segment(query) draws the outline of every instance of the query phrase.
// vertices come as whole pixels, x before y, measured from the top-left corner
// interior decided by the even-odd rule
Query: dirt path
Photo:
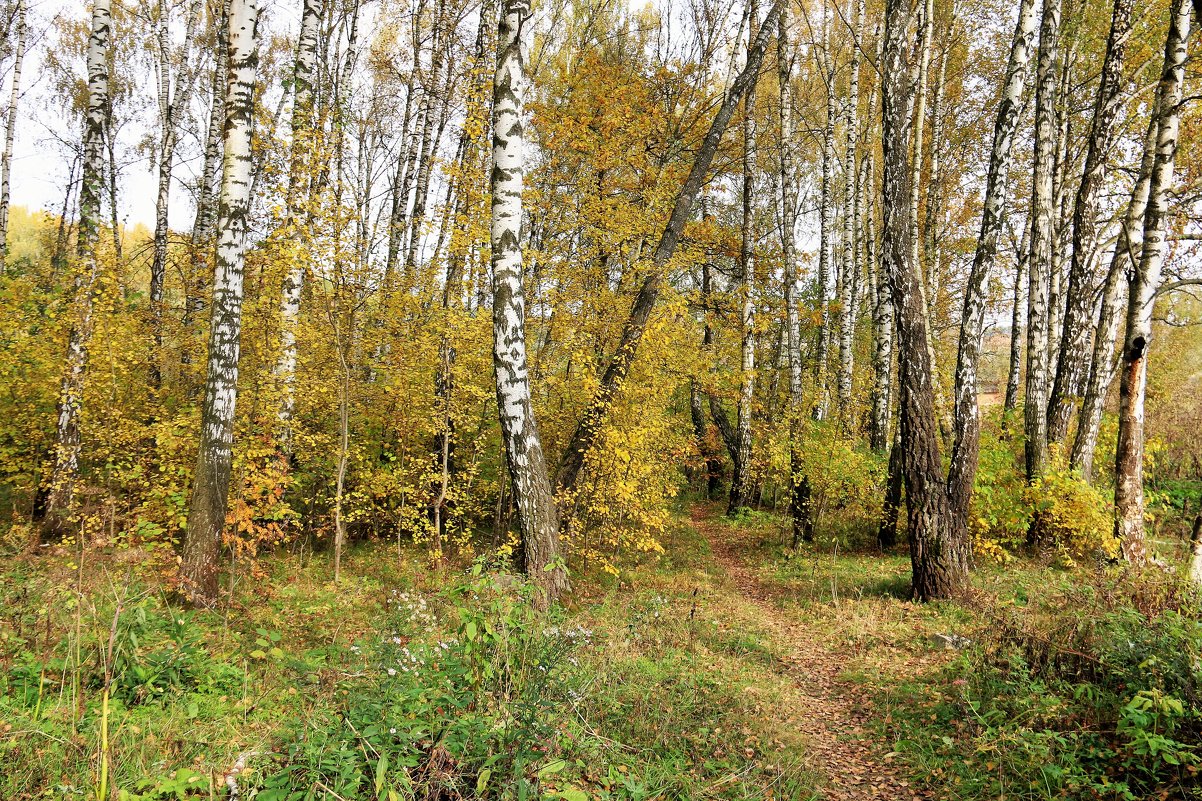
[[[823,796],[832,801],[859,801],[863,799],[888,799],[892,801],[910,801],[931,797],[911,787],[898,768],[890,764],[885,758],[889,751],[886,743],[874,739],[865,714],[854,699],[862,693],[862,689],[839,678],[850,657],[830,644],[826,635],[806,625],[805,621],[786,618],[771,601],[773,593],[744,562],[739,552],[739,543],[730,541],[728,529],[720,533],[708,507],[699,504],[691,510],[692,525],[709,540],[717,562],[727,573],[735,588],[761,611],[763,624],[775,633],[777,641],[788,646],[788,670],[802,696],[797,718],[814,756],[813,767],[825,774],[828,780]]]

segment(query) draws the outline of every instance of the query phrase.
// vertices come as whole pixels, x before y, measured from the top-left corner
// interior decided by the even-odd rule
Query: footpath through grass
[[[262,801],[495,798],[512,799],[1182,798],[1197,792],[1198,686],[1202,651],[1196,601],[1172,582],[1033,566],[979,567],[972,602],[919,605],[908,602],[908,557],[849,551],[847,542],[821,541],[795,552],[785,547],[780,518],[754,514],[732,524],[703,506],[668,532],[664,556],[625,568],[621,577],[578,574],[569,607],[542,616],[532,612],[521,581],[482,562],[432,570],[420,552],[373,544],[352,548],[336,587],[325,556],[279,555],[235,580],[232,601],[217,611],[186,611],[166,598],[152,569],[118,552],[88,552],[80,565],[66,552],[9,560],[0,570],[0,799],[124,799],[258,798]],[[955,634],[973,642],[965,651],[947,650],[934,635]]]

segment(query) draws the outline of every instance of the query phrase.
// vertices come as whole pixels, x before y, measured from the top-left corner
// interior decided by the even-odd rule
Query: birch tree
[[[1049,286],[1055,235],[1054,222],[1055,208],[1053,188],[1056,142],[1056,98],[1061,0],[1045,0],[1042,15],[1037,68],[1035,148],[1031,210],[1033,217],[1028,268],[1027,339],[1027,366],[1024,409],[1025,459],[1028,480],[1034,480],[1045,472],[1047,457],[1047,425],[1049,306]]]
[[[221,188],[217,223],[216,266],[211,307],[212,311],[205,390],[201,420],[200,439],[183,548],[181,577],[183,592],[195,605],[211,605],[217,598],[220,536],[225,522],[230,481],[241,340],[246,239],[249,223],[253,159],[251,150],[258,60],[259,0],[231,0],[228,21],[228,73]]]
[[[742,170],[742,220],[739,259],[739,293],[741,301],[740,390],[736,416],[737,458],[732,460],[734,465],[728,508],[728,515],[749,504],[753,493],[749,471],[752,449],[752,407],[755,395],[756,346],[755,251],[754,208],[756,197],[755,167],[756,136],[754,110],[755,80],[749,84],[743,99],[744,113],[742,123],[743,145]],[[748,0],[745,15],[747,41],[754,39],[758,13],[755,0]]]
[[[105,145],[110,96],[108,58],[112,34],[111,0],[94,0],[87,54],[87,102],[82,139],[83,156],[78,208],[77,249],[71,328],[58,402],[54,459],[43,517],[44,534],[53,537],[62,534],[73,504],[81,454],[80,415],[88,367],[90,345],[94,328],[94,310],[100,270],[98,255],[101,198],[104,186],[106,152]]]
[[[860,59],[859,37],[861,32],[864,9],[864,0],[848,0],[854,9],[850,12],[852,41],[849,75],[844,156],[845,212],[844,216],[842,266],[843,277],[840,298],[839,367],[837,379],[837,394],[841,426],[847,427],[850,417],[854,359],[854,342],[857,282],[860,269],[857,246],[858,236],[855,211],[860,193],[856,177],[860,173],[856,161],[857,150]]]
[[[525,87],[523,39],[530,8],[527,0],[503,0],[498,27],[497,55],[493,99],[493,155],[491,225],[494,355],[497,399],[503,440],[521,527],[526,571],[541,588],[547,602],[556,600],[569,589],[558,540],[559,520],[532,404],[526,354],[525,305],[521,241],[524,158],[523,106]]]
[[[1066,437],[1087,360],[1090,334],[1090,319],[1094,305],[1094,265],[1099,236],[1098,227],[1099,205],[1108,167],[1108,158],[1117,134],[1122,102],[1123,70],[1127,43],[1132,29],[1132,0],[1115,0],[1099,86],[1095,102],[1082,175],[1075,197],[1072,218],[1072,250],[1058,359],[1048,407],[1048,439],[1050,443],[1060,442]]]
[[[1190,0],[1174,0],[1170,7],[1170,19],[1154,114],[1157,127],[1154,156],[1143,223],[1143,239],[1138,266],[1128,274],[1128,298],[1126,330],[1121,366],[1118,439],[1116,448],[1115,493],[1116,535],[1121,542],[1123,555],[1131,563],[1139,565],[1146,561],[1143,484],[1144,430],[1144,408],[1147,385],[1147,353],[1153,337],[1152,314],[1165,257],[1167,220],[1174,179],[1187,48],[1191,19]]]
[[[977,400],[977,373],[987,299],[987,282],[996,260],[999,239],[1005,222],[1007,185],[1012,159],[1012,150],[1020,119],[1023,96],[1038,18],[1034,0],[1022,0],[1012,40],[1005,80],[999,102],[987,177],[981,224],[976,250],[965,290],[954,391],[955,415],[955,434],[949,473],[949,491],[956,526],[967,526],[967,515],[979,456],[980,415]]]
[[[18,108],[21,92],[22,72],[28,32],[25,0],[18,0],[16,11],[17,41],[12,72],[10,97],[5,116],[5,139],[3,153],[0,157],[0,277],[5,273],[8,252],[7,239],[9,220],[10,184],[12,155],[15,137]]]
[[[276,367],[276,376],[280,386],[280,404],[278,412],[279,436],[281,446],[288,451],[295,406],[295,377],[297,358],[296,328],[300,312],[307,257],[302,219],[309,199],[305,190],[311,177],[311,155],[314,147],[315,119],[314,97],[319,36],[324,13],[324,0],[303,0],[301,23],[292,77],[293,87],[292,137],[286,205],[285,229],[288,236],[300,240],[282,289],[280,308],[281,325],[280,352]]]

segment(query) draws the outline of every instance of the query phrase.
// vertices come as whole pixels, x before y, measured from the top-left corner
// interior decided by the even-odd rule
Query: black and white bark
[[[210,605],[217,600],[220,539],[226,516],[230,483],[241,342],[245,255],[249,219],[253,165],[252,142],[258,57],[259,0],[232,0],[228,21],[228,73],[221,190],[218,206],[216,264],[211,305],[212,313],[200,440],[187,521],[181,568],[182,591],[194,605]]]
[[[844,154],[844,211],[840,295],[839,302],[840,307],[838,351],[839,359],[837,386],[838,413],[840,424],[845,428],[850,424],[854,357],[854,338],[856,318],[856,299],[858,278],[861,267],[858,247],[857,210],[860,194],[857,178],[859,171],[856,159],[857,151],[860,59],[859,40],[864,12],[864,0],[848,0],[854,7],[850,14],[852,29],[852,43],[850,59]]]
[[[818,52],[826,96],[826,114],[822,137],[819,254],[817,277],[817,288],[819,323],[815,356],[815,396],[811,414],[815,420],[824,420],[829,414],[829,356],[834,324],[831,318],[831,276],[834,253],[835,202],[836,138],[837,111],[834,62],[831,54],[832,40],[829,9],[823,3],[822,42]]]
[[[527,0],[504,0],[499,20],[493,108],[493,154],[491,224],[493,294],[494,367],[500,424],[522,532],[525,568],[532,580],[541,588],[546,602],[554,601],[570,589],[559,545],[559,517],[534,414],[528,373],[525,323],[526,307],[523,279],[521,234],[523,205],[524,155],[523,107],[525,88],[523,37],[531,10]]]
[[[914,12],[908,0],[886,0],[885,47],[882,57],[882,142],[884,165],[882,188],[882,219],[883,263],[889,277],[896,307],[899,348],[899,377],[902,443],[902,469],[908,501],[907,521],[911,544],[912,596],[922,601],[959,595],[967,586],[969,545],[950,524],[950,509],[940,453],[940,437],[935,405],[934,366],[931,361],[920,269],[911,247],[911,194],[916,188],[911,157],[914,99],[911,77],[915,54],[906,44],[911,41]]]
[[[1028,267],[1027,343],[1024,420],[1026,474],[1033,481],[1045,472],[1047,460],[1047,404],[1049,376],[1049,289],[1055,241],[1055,222],[1056,212],[1053,182],[1055,169],[1057,116],[1056,107],[1061,0],[1045,0],[1041,20],[1036,83],[1036,122],[1031,210],[1033,216]]]
[[[315,83],[317,76],[317,54],[324,9],[324,0],[303,0],[301,24],[292,76],[293,87],[292,136],[286,204],[286,226],[288,236],[304,240],[301,229],[309,200],[305,187],[309,186],[313,169],[312,158],[315,142]],[[280,394],[280,404],[277,412],[278,438],[282,448],[288,451],[295,408],[295,380],[297,360],[296,330],[299,320],[303,288],[306,275],[306,258],[301,247],[291,265],[283,283],[280,306],[280,351],[275,368]]]
[[[157,17],[158,101],[161,128],[158,143],[158,181],[155,210],[155,225],[148,297],[151,309],[154,351],[150,357],[150,385],[157,388],[161,381],[160,359],[163,341],[163,322],[169,234],[168,217],[171,184],[181,119],[190,100],[194,73],[191,66],[193,41],[199,24],[202,7],[200,0],[191,0],[186,19],[184,40],[178,56],[172,53],[169,40],[169,23],[166,4],[160,1]],[[175,73],[174,85],[170,78]]]
[[[1021,114],[1023,97],[1038,19],[1034,0],[1022,0],[1012,40],[1005,81],[999,102],[987,175],[981,225],[977,246],[965,289],[954,390],[955,432],[950,464],[948,487],[954,523],[965,528],[979,456],[980,416],[977,399],[977,374],[988,294],[986,287],[996,259],[999,241],[1005,222],[1008,178],[1012,162],[1012,152]]]
[[[1144,215],[1147,205],[1156,149],[1157,120],[1153,117],[1148,126],[1139,173],[1118,232],[1118,236],[1103,288],[1091,362],[1077,430],[1070,456],[1070,466],[1080,471],[1085,481],[1092,481],[1094,456],[1100,431],[1104,404],[1118,367],[1118,355],[1115,351],[1120,321],[1123,317],[1122,299],[1128,283],[1122,279],[1138,268],[1142,248]]]
[[[44,510],[43,529],[45,537],[62,536],[72,508],[80,467],[81,443],[80,416],[88,368],[89,349],[94,328],[94,310],[100,267],[98,256],[101,198],[105,188],[106,158],[106,134],[110,96],[108,56],[112,35],[111,0],[94,0],[87,54],[88,100],[82,139],[83,156],[78,211],[77,244],[71,329],[58,402],[54,461]]]
[[[1090,325],[1094,304],[1094,273],[1099,234],[1099,207],[1111,150],[1119,129],[1126,45],[1131,33],[1133,0],[1115,0],[1099,86],[1094,108],[1082,175],[1075,197],[1072,216],[1072,248],[1058,358],[1048,406],[1048,442],[1057,444],[1066,438],[1089,352]]]
[[[1162,70],[1154,113],[1157,126],[1154,157],[1143,224],[1143,239],[1138,266],[1129,273],[1126,333],[1122,354],[1119,406],[1119,426],[1116,453],[1115,493],[1116,535],[1121,543],[1124,556],[1130,563],[1141,564],[1146,561],[1143,480],[1144,440],[1144,406],[1147,386],[1148,352],[1153,336],[1152,320],[1153,310],[1167,248],[1166,233],[1177,151],[1186,57],[1191,18],[1190,0],[1174,0],[1170,7],[1170,17]]]
[[[18,108],[21,92],[22,71],[26,49],[28,31],[25,0],[17,0],[16,17],[16,34],[17,40],[12,71],[10,98],[5,114],[5,137],[3,153],[0,157],[0,277],[6,272],[8,251],[7,242],[9,219],[11,163],[15,137]]]
[[[750,505],[753,493],[750,469],[753,442],[752,419],[756,379],[756,317],[755,231],[754,218],[756,194],[755,166],[756,136],[754,112],[755,86],[754,80],[748,87],[743,99],[744,111],[742,122],[743,145],[742,168],[742,220],[739,259],[739,280],[737,290],[740,302],[740,389],[736,413],[736,430],[738,457],[735,461],[727,513],[732,515],[739,509]],[[756,0],[747,0],[745,26],[748,42],[754,39],[758,13]]]

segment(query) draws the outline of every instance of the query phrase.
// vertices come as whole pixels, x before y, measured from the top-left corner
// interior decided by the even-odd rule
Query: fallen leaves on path
[[[759,609],[761,623],[775,634],[777,641],[787,646],[786,667],[799,692],[796,720],[810,747],[813,767],[829,780],[823,796],[831,801],[860,801],[868,799],[889,799],[893,801],[919,801],[936,797],[912,787],[899,767],[891,763],[895,755],[869,731],[869,715],[863,705],[863,688],[840,678],[851,657],[823,632],[801,620],[787,619],[772,601],[773,592],[742,559],[738,547],[711,517],[709,506],[696,505],[691,512],[692,525],[709,540],[714,556],[739,593]]]

